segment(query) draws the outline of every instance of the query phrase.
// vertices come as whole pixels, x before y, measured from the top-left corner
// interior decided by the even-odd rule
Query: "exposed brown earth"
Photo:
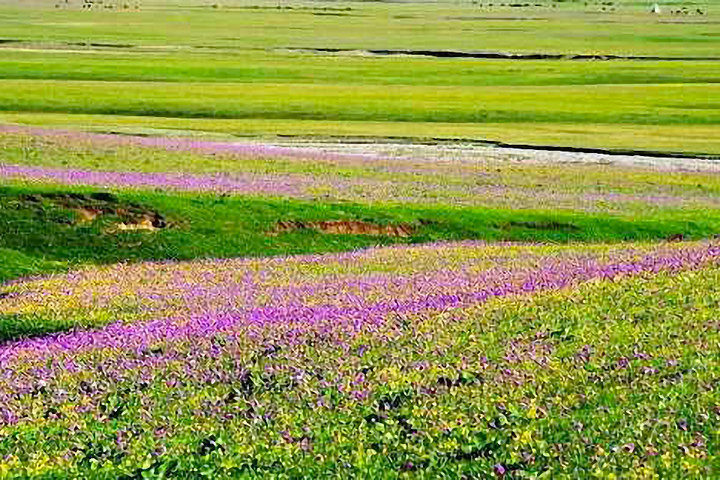
[[[411,224],[389,224],[383,225],[360,221],[352,220],[337,220],[335,221],[315,221],[311,222],[297,221],[282,221],[277,223],[272,233],[277,234],[309,229],[328,234],[341,234],[364,235],[399,237],[409,237],[414,233],[415,229]]]
[[[122,231],[153,231],[169,227],[168,223],[162,214],[147,207],[133,203],[120,201],[115,195],[104,192],[89,194],[65,193],[42,193],[21,195],[17,198],[21,207],[42,210],[49,208],[58,208],[73,211],[75,219],[71,223],[78,224],[88,224],[106,216],[112,220],[112,225],[106,228],[106,233],[114,233]]]
[[[681,242],[685,240],[685,235],[681,233],[680,233],[669,236],[667,239],[668,242]]]

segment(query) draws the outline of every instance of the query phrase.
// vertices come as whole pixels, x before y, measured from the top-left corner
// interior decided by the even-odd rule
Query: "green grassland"
[[[532,143],[532,137],[525,138],[520,129],[525,124],[550,131],[554,123],[574,125],[585,136],[600,128],[615,125],[620,135],[627,125],[635,132],[644,132],[652,136],[662,136],[662,128],[675,127],[675,146],[670,151],[700,154],[719,154],[717,136],[706,137],[708,131],[716,131],[720,118],[720,111],[711,99],[720,96],[720,86],[712,84],[562,86],[544,87],[494,87],[356,86],[352,87],[305,84],[220,84],[127,82],[47,81],[8,80],[0,82],[0,99],[3,111],[18,111],[132,116],[148,117],[139,125],[154,126],[154,118],[214,118],[266,121],[283,120],[290,124],[290,132],[297,121],[300,131],[304,121],[345,122],[381,122],[400,126],[400,132],[411,130],[416,122],[425,125],[438,122],[445,126],[445,136],[464,137],[448,125],[469,125],[482,132],[482,124],[491,124],[495,131],[494,139],[502,141],[507,138],[497,130],[517,131],[507,139],[514,143]],[[620,149],[637,149],[633,135],[620,136],[614,146]],[[699,135],[706,139],[705,147],[694,140]],[[650,139],[640,139],[640,144],[652,146]],[[255,133],[267,133],[256,127]]]
[[[12,166],[0,183],[0,351],[0,478],[492,478],[714,478],[718,471],[720,269],[715,248],[720,229],[720,176],[713,172],[583,163],[535,163],[506,156],[421,158],[283,154],[277,149],[174,148],[142,138],[7,128],[0,131],[0,165]],[[519,7],[475,3],[114,1],[83,10],[78,1],[0,1],[0,123],[109,133],[227,139],[242,137],[426,142],[465,141],[720,157],[720,60],[720,2],[667,2],[658,16],[642,1],[545,1]],[[660,241],[710,240],[676,247],[706,249],[715,260],[696,270],[654,270],[640,259]],[[370,54],[371,49],[644,56],[652,59],[496,59]],[[208,191],[173,190],[162,175],[216,175],[272,185],[266,194],[214,190],[211,176],[197,183]],[[351,254],[349,262],[281,256],[353,251],[374,246],[484,239],[489,246],[445,245]],[[407,229],[407,235],[332,233],[314,225],[333,220]],[[594,270],[593,252],[621,251],[607,270]],[[55,184],[49,169],[71,169],[74,185]],[[488,291],[507,296],[464,304],[451,302]],[[129,265],[124,262],[220,259],[203,263]],[[94,187],[81,183],[88,170],[102,178]],[[280,256],[266,263],[222,258]],[[34,282],[27,277],[87,269]],[[553,283],[553,279],[580,279],[591,271],[587,283]],[[112,184],[112,173],[124,171],[127,185]],[[516,281],[534,295],[503,289]],[[503,241],[539,243],[534,246],[492,245]],[[685,265],[682,256],[670,256],[666,265]]]
[[[0,6],[0,29],[4,42],[0,59],[0,121],[112,130],[120,127],[138,132],[155,127],[188,131],[216,131],[239,136],[301,136],[484,140],[506,143],[719,155],[720,105],[717,101],[720,62],[707,59],[718,55],[720,29],[716,4],[684,4],[694,15],[676,16],[668,12],[653,17],[643,3],[615,2],[612,11],[601,3],[549,2],[518,8],[474,4],[319,2],[280,5],[273,3],[148,3],[85,11],[72,2],[55,9],[51,3],[18,4],[8,1]],[[517,60],[366,55],[361,52],[372,49],[649,56],[656,60]],[[352,49],[359,53],[335,54],[296,50],[319,48]]]
[[[61,113],[0,113],[0,120],[12,124],[37,125],[75,130],[147,135],[179,135],[227,139],[234,137],[248,137],[270,139],[277,137],[291,137],[303,139],[318,138],[332,140],[352,140],[373,141],[381,139],[427,142],[431,143],[456,140],[462,141],[497,142],[513,145],[560,145],[564,147],[585,148],[621,152],[635,151],[701,155],[716,158],[719,145],[716,125],[639,125],[633,124],[503,123],[476,123],[335,121],[280,119],[225,119],[152,117],[152,127],[147,116],[69,114]]]
[[[0,281],[83,265],[127,261],[276,255],[341,251],[377,245],[471,239],[562,243],[575,242],[606,242],[663,240],[679,235],[689,239],[709,238],[720,233],[720,210],[715,200],[720,193],[720,178],[711,172],[672,172],[591,164],[527,165],[489,161],[457,165],[452,162],[414,164],[415,159],[368,162],[322,158],[295,158],[210,154],[199,151],[175,151],[83,136],[37,136],[6,132],[0,136],[0,156],[7,164],[69,169],[155,173],[170,172],[192,174],[300,175],[316,179],[306,195],[298,197],[221,195],[209,193],[171,192],[148,189],[112,188],[120,204],[137,204],[159,213],[172,227],[152,232],[112,232],[111,227],[122,219],[107,215],[89,222],[82,221],[75,209],[54,203],[29,201],[30,196],[60,194],[91,194],[108,190],[100,187],[64,186],[27,181],[4,179],[0,185]],[[412,224],[414,232],[408,237],[323,234],[311,228],[273,235],[274,226],[281,221],[357,220],[373,224]],[[501,185],[501,194],[492,193],[482,196],[472,188]],[[374,182],[389,182],[393,191],[410,191],[397,197]],[[357,181],[352,191],[337,187],[343,181]],[[546,200],[540,193],[550,193]]]
[[[29,207],[21,201],[23,196],[53,192],[90,194],[98,190],[89,188],[45,187],[6,184],[0,190],[0,242],[1,246],[0,282],[15,278],[91,264],[103,264],[124,261],[236,257],[335,252],[396,243],[417,243],[448,240],[481,239],[490,241],[573,242],[605,242],[662,240],[679,233],[689,238],[708,238],[720,231],[720,214],[711,210],[682,210],[654,212],[641,217],[570,212],[451,207],[447,205],[430,206],[368,205],[347,202],[325,203],[277,198],[219,197],[210,195],[168,194],[145,192],[116,192],[121,201],[143,205],[161,213],[175,226],[156,232],[128,232],[108,233],[107,228],[114,218],[103,218],[90,223],[78,222],[74,211],[50,205]],[[378,224],[408,223],[418,228],[409,238],[357,235],[328,235],[310,229],[274,235],[272,231],[277,222],[288,221],[358,220]]]
[[[542,86],[563,85],[720,83],[720,72],[715,61],[638,61],[634,60],[588,61],[474,59],[468,58],[436,58],[417,56],[337,55],[285,50],[219,50],[186,49],[171,53],[161,49],[105,48],[82,47],[64,48],[44,48],[40,45],[30,45],[26,48],[5,47],[0,62],[0,79],[32,79],[123,82],[132,81],[215,83],[264,83],[368,85],[469,86]]]
[[[80,2],[72,1],[58,9],[49,1],[25,4],[4,0],[3,38],[46,43],[58,42],[73,43],[81,42],[139,46],[196,47],[227,49],[310,48],[327,47],[357,49],[384,48],[576,53],[611,53],[623,55],[656,55],[680,57],[717,56],[715,33],[718,27],[712,22],[719,8],[716,2],[682,2],[682,6],[704,9],[704,16],[674,17],[668,14],[659,17],[648,14],[649,6],[643,2],[614,2],[617,12],[604,12],[600,3],[538,1],[539,5],[521,8],[474,3],[301,2],[282,4],[267,1],[249,2],[142,2],[139,9],[128,9],[80,11]],[[133,8],[138,3],[126,2]]]
[[[1,122],[109,132],[262,138],[282,136],[430,141],[449,139],[630,151],[634,150],[720,156],[720,62],[706,59],[718,55],[717,5],[687,2],[693,16],[650,15],[642,2],[615,2],[611,8],[600,3],[546,2],[522,8],[482,4],[338,2],[262,3],[149,2],[83,10],[78,2],[0,2],[0,118]],[[23,241],[18,239],[16,211],[4,211],[4,242],[11,242],[12,260],[5,261],[5,278],[56,267],[64,262],[113,261],[125,258],[190,258],[198,256],[248,255],[336,250],[396,240],[329,237],[306,232],[298,239],[267,238],[264,228],[282,218],[262,212],[287,208],[299,215],[339,218],[346,207],[354,209],[350,217],[381,221],[415,221],[438,214],[452,203],[440,197],[435,214],[423,206],[373,205],[352,200],[325,206],[299,200],[229,199],[232,208],[190,194],[122,193],[139,196],[168,215],[191,219],[186,230],[170,230],[149,236],[137,232],[108,237],[98,228],[57,226],[58,239],[42,247],[43,218],[24,219]],[[595,226],[568,233],[497,231],[496,227],[516,215],[547,215],[554,212],[484,211],[477,206],[440,228],[424,226],[413,241],[465,238],[590,241],[661,238],[681,232],[697,238],[717,234],[713,209],[653,209],[638,218],[638,210],[586,220]],[[205,156],[151,154],[147,151],[121,154],[34,145],[32,152],[9,137],[2,137],[2,162],[109,170],[211,172],[225,171],[288,172],[397,180],[373,169],[260,161],[253,164],[211,161]],[[583,184],[583,172],[569,168],[564,178],[530,171],[505,174],[498,181],[510,186],[540,178],[545,184],[583,194],[603,184],[620,193],[653,192],[652,182],[669,189],[669,178],[639,178],[621,186],[612,171]],[[650,56],[655,60],[522,60],[368,55],[369,49]],[[711,176],[688,177],[671,187],[681,195],[693,195],[700,184],[711,197],[716,185]],[[80,242],[70,252],[52,253],[62,242]],[[356,53],[312,53],[315,48],[350,49]],[[141,248],[123,246],[124,237],[143,240]],[[587,215],[568,211],[558,215]]]
[[[720,178],[714,171],[667,170],[644,167],[625,167],[592,163],[540,164],[520,164],[482,155],[486,152],[481,148],[476,149],[472,161],[456,162],[442,158],[428,159],[403,156],[375,157],[371,160],[349,156],[322,156],[314,149],[302,150],[303,155],[294,157],[284,152],[264,151],[251,155],[243,152],[213,151],[213,146],[224,142],[208,142],[206,151],[201,148],[175,149],[137,143],[138,137],[87,135],[62,132],[58,135],[34,135],[30,132],[0,132],[0,156],[7,164],[68,169],[127,172],[171,172],[191,174],[245,173],[258,174],[307,174],[319,179],[355,178],[391,181],[397,185],[410,181],[439,184],[474,185],[500,185],[508,187],[522,187],[541,186],[552,192],[590,193],[667,194],[686,196],[701,195],[711,200],[720,196]]]
[[[148,82],[125,82],[27,81],[7,80],[0,82],[0,102],[6,111],[35,111],[199,118],[281,119],[294,118],[305,120],[477,123],[487,122],[494,123],[602,123],[675,125],[679,124],[706,125],[720,123],[720,108],[710,99],[720,97],[720,85],[708,84],[645,86],[556,86],[551,89],[540,87],[492,87],[356,86],[352,87],[303,84],[278,85],[274,84],[251,85],[219,84],[159,84]]]

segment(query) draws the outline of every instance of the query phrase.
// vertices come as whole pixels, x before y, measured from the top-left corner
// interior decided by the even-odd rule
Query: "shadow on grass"
[[[68,321],[55,320],[34,315],[6,314],[0,314],[0,343],[2,343],[61,332],[70,330],[75,326],[74,322]]]

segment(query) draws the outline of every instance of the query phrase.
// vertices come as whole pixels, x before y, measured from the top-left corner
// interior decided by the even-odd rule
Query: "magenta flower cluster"
[[[254,260],[224,260],[183,263],[150,263],[97,268],[12,285],[0,304],[2,311],[19,315],[72,315],[91,316],[100,312],[133,312],[127,321],[117,321],[97,330],[82,330],[17,341],[0,346],[0,400],[6,409],[40,382],[52,382],[67,375],[100,370],[118,379],[139,369],[154,378],[167,363],[181,361],[191,347],[194,355],[203,355],[203,348],[216,349],[213,339],[282,345],[287,348],[306,342],[311,337],[344,344],[359,334],[385,331],[389,319],[422,317],[453,309],[470,307],[495,298],[558,289],[593,280],[612,280],[619,277],[698,268],[720,261],[720,247],[711,243],[679,247],[658,247],[644,251],[616,248],[610,251],[588,248],[581,252],[568,247],[544,254],[548,247],[490,246],[469,242],[461,244],[397,247],[336,255]],[[148,356],[144,353],[162,344],[162,354]]]

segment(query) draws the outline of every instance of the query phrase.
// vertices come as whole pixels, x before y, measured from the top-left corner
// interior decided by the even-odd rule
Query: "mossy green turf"
[[[544,2],[531,8],[483,7],[477,4],[293,3],[279,7],[272,3],[224,3],[219,9],[196,3],[169,4],[144,2],[137,12],[130,1],[130,11],[81,11],[74,2],[57,9],[41,2],[20,7],[8,1],[0,7],[0,30],[7,41],[0,62],[0,120],[34,124],[50,122],[79,127],[131,128],[137,131],[170,123],[187,130],[218,130],[237,135],[353,136],[490,140],[512,143],[720,155],[720,106],[716,101],[720,62],[692,60],[718,54],[718,8],[697,4],[707,15],[684,17],[651,15],[637,2],[615,2],[616,12],[601,12],[602,4]],[[292,52],[287,48],[412,49],[615,55],[640,55],[675,58],[671,61],[532,61],[326,55]]]
[[[584,214],[573,212],[527,211],[439,206],[365,205],[352,203],[329,203],[273,198],[154,193],[125,191],[117,193],[121,200],[140,204],[157,210],[175,226],[155,232],[107,232],[108,223],[112,218],[99,219],[87,224],[76,222],[73,211],[50,205],[30,209],[17,199],[23,194],[49,192],[91,192],[96,190],[85,188],[4,186],[0,191],[0,277],[0,281],[81,265],[124,261],[279,255],[333,252],[393,243],[472,239],[541,242],[610,242],[640,240],[660,240],[678,234],[691,238],[707,238],[720,231],[720,213],[712,210],[677,210],[662,211],[637,218],[603,214]],[[408,238],[324,234],[311,229],[272,235],[276,222],[288,220],[307,221],[330,220],[360,220],[379,224],[408,223],[416,226],[416,232]]]

